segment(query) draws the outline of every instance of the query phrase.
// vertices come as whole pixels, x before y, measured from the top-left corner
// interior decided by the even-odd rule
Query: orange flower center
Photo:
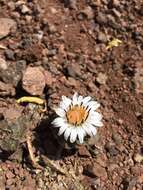
[[[67,119],[70,124],[79,125],[86,120],[87,116],[88,116],[88,112],[87,111],[83,106],[76,105],[74,106],[68,110],[67,114],[66,115]]]

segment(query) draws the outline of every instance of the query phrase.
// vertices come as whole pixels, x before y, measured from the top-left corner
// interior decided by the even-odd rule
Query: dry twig
[[[58,166],[51,160],[46,157],[47,156],[42,155],[42,158],[45,163],[46,164],[51,168],[57,172],[63,175],[67,175],[67,172],[66,171],[62,169]]]
[[[34,155],[31,142],[29,134],[28,136],[27,134],[26,141],[29,153],[30,158],[34,167],[37,168],[42,169],[42,167],[38,164]]]

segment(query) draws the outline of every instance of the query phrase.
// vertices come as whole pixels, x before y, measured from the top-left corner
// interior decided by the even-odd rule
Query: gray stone
[[[66,7],[73,9],[77,9],[77,5],[75,4],[77,4],[77,0],[64,0],[64,3]]]
[[[26,66],[26,61],[22,60],[19,61],[15,63],[11,64],[10,64],[8,68],[4,70],[1,69],[0,71],[0,75],[3,82],[10,84],[10,83],[15,86],[17,86],[18,83],[22,76],[22,71],[24,71]]]
[[[109,152],[110,156],[115,156],[119,153],[117,149],[116,148],[116,147],[113,143],[109,142],[105,145],[106,150]]]
[[[9,49],[6,49],[5,51],[5,55],[8,60],[15,60],[14,53],[14,51]]]
[[[78,76],[78,77],[81,76],[81,72],[80,65],[77,63],[71,63],[73,64],[68,64],[67,69],[68,75],[74,78]]]
[[[83,14],[88,18],[86,19],[93,19],[94,18],[94,14],[93,9],[89,6],[88,6],[83,10],[80,12]]]
[[[100,11],[96,17],[96,21],[100,24],[107,24],[108,21],[106,15],[102,13],[101,14]]]

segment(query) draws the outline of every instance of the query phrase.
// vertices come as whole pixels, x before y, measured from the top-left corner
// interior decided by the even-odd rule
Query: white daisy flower
[[[57,134],[61,135],[64,134],[65,141],[69,139],[71,143],[73,143],[78,140],[81,144],[82,144],[86,135],[92,136],[96,135],[97,129],[96,131],[96,127],[100,127],[103,126],[102,119],[102,115],[95,110],[101,106],[98,102],[92,100],[90,96],[85,97],[85,98],[75,93],[72,98],[72,99],[65,97],[67,96],[62,96],[62,100],[60,103],[59,107],[55,109],[55,111],[58,116],[52,123],[55,127],[59,127],[59,133]]]

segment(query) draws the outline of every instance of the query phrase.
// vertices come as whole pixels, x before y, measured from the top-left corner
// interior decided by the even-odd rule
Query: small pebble
[[[5,70],[8,68],[7,62],[2,58],[0,56],[0,69]]]

